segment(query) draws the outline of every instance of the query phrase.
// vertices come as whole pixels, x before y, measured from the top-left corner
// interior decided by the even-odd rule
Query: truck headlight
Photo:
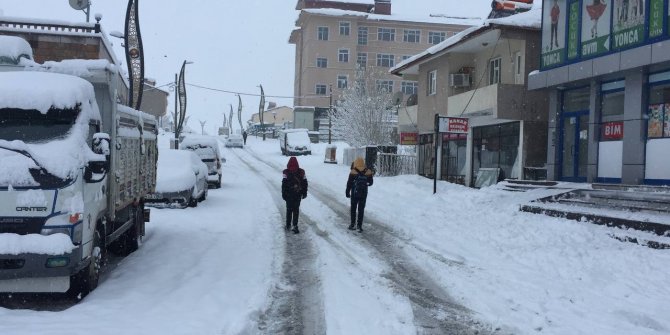
[[[57,215],[52,217],[47,220],[40,233],[40,234],[45,236],[60,233],[64,234],[71,237],[73,243],[77,244],[81,243],[83,226],[81,220],[74,224],[70,223],[72,216],[68,214],[64,214],[62,215]]]

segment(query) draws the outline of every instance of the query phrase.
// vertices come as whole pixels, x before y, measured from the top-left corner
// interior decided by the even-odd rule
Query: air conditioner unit
[[[454,73],[456,74],[450,74],[450,86],[453,87],[470,87],[470,74]]]

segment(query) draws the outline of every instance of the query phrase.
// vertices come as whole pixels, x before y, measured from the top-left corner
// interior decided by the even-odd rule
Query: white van
[[[279,138],[280,148],[283,155],[293,156],[294,155],[311,155],[311,144],[307,129],[285,129],[279,131]]]

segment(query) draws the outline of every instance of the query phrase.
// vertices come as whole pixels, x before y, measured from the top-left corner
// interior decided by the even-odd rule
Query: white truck
[[[101,268],[104,264],[108,250],[125,256],[138,248],[149,213],[144,207],[144,196],[154,190],[156,182],[157,141],[157,125],[155,117],[118,104],[122,77],[117,67],[104,60],[76,60],[38,64],[31,60],[30,46],[19,41],[9,39],[10,47],[3,47],[2,42],[9,42],[6,36],[0,40],[0,50],[23,50],[23,59],[10,57],[0,58],[0,292],[66,293],[81,298],[97,287]]]

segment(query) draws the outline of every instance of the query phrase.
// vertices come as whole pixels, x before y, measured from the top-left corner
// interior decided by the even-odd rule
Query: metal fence
[[[378,153],[377,155],[376,174],[380,176],[393,176],[402,175],[417,174],[417,157],[413,155],[390,154],[386,153]]]

